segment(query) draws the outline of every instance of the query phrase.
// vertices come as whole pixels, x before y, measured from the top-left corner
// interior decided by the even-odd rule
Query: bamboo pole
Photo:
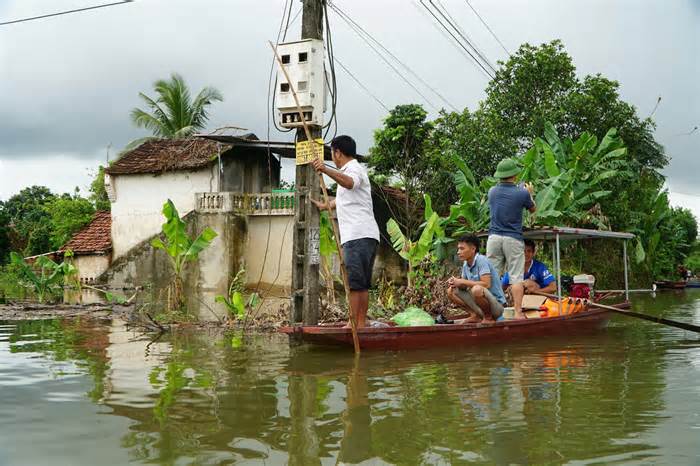
[[[332,226],[339,257],[341,273],[348,306],[355,354],[360,354],[360,347],[356,321],[350,303],[350,291],[348,278],[337,225],[333,220],[332,212],[324,179],[323,174],[319,173],[320,183],[325,203],[329,214],[329,219]],[[311,145],[315,143],[305,119],[297,94],[291,79],[287,72],[286,68],[278,54],[275,45],[271,42],[269,42],[278,63],[286,78],[295,101],[297,108],[307,139]]]

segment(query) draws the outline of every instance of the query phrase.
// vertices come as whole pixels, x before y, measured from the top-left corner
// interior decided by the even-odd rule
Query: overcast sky
[[[147,134],[131,125],[128,112],[140,104],[138,91],[149,93],[154,80],[180,72],[194,90],[210,84],[221,90],[226,100],[212,107],[210,129],[231,125],[246,127],[263,139],[267,132],[267,86],[271,55],[267,41],[275,38],[285,0],[137,0],[131,4],[0,27],[0,199],[5,199],[27,185],[42,184],[57,192],[72,191],[76,185],[84,191],[97,167],[131,140]],[[473,5],[511,52],[524,42],[535,44],[561,38],[574,60],[579,75],[599,73],[621,82],[622,96],[636,106],[641,116],[649,115],[660,95],[663,99],[654,116],[658,124],[657,136],[673,159],[666,172],[674,203],[692,208],[700,218],[699,154],[700,130],[689,134],[700,121],[700,0],[470,0]],[[337,4],[457,107],[474,107],[483,96],[487,80],[434,25],[413,0],[335,0]],[[433,116],[437,113],[366,46],[332,11],[331,24],[337,57],[387,106],[414,102],[423,103]],[[342,70],[338,69],[340,131],[354,136],[363,152],[370,148],[373,130],[379,126],[386,112]],[[98,0],[0,0],[0,22],[102,3]],[[443,4],[492,61],[506,58],[505,53],[468,7],[466,0],[442,0]],[[290,28],[289,38],[299,38],[299,19]],[[271,139],[288,139],[272,130]],[[294,0],[294,13],[302,3]]]

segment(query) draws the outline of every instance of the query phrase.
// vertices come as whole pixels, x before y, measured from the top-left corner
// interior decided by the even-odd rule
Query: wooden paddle
[[[339,258],[341,274],[349,310],[349,320],[350,320],[355,354],[359,356],[360,350],[360,345],[355,316],[350,305],[350,292],[349,281],[346,268],[337,225],[333,220],[332,212],[323,175],[319,172],[320,185],[322,190],[324,201],[327,207],[330,222],[332,226]],[[308,125],[305,118],[295,89],[291,79],[280,57],[274,44],[269,42],[278,63],[286,78],[295,101],[300,119],[308,141],[312,143],[314,142]]]
[[[590,306],[608,310],[621,314],[649,321],[674,327],[698,333],[700,333],[700,326],[685,323],[648,315],[626,310],[621,309],[611,306],[600,304],[592,301],[588,301],[588,305]],[[559,299],[556,295],[546,294],[548,293],[535,292],[534,294],[545,296],[552,299],[558,300]]]

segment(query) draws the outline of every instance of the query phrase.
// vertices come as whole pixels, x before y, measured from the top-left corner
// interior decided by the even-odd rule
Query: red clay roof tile
[[[108,211],[97,211],[91,222],[72,237],[70,241],[61,248],[62,251],[71,250],[75,255],[104,253],[112,250],[111,233],[111,213]]]

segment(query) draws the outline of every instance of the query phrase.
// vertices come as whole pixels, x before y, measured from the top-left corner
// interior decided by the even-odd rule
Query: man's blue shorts
[[[372,238],[362,238],[349,241],[342,245],[345,264],[348,275],[349,285],[351,291],[363,291],[368,290],[371,286],[372,271],[378,245],[378,241]]]

